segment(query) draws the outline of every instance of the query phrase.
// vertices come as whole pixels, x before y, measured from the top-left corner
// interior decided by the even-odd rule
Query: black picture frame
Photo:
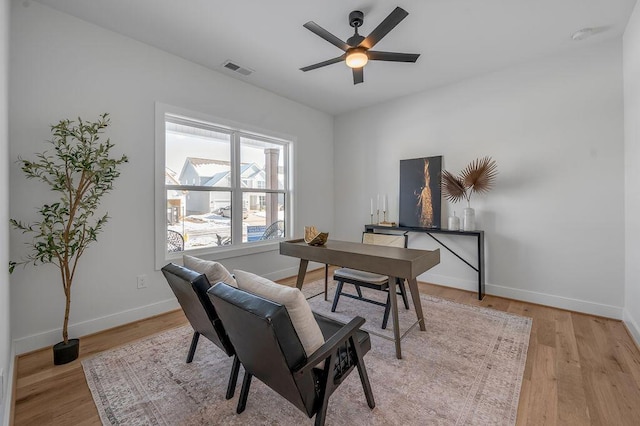
[[[442,155],[412,159],[400,160],[400,168],[399,225],[404,227],[441,228],[441,189]]]

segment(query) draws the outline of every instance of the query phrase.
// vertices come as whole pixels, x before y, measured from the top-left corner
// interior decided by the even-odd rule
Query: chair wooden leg
[[[323,400],[322,406],[318,409],[318,411],[316,414],[314,425],[317,426],[323,426],[325,425],[326,417],[327,406],[328,401],[324,402]]]
[[[245,410],[246,406],[247,399],[250,387],[252,376],[250,373],[245,371],[245,373],[237,407],[237,414],[241,414]]]
[[[314,426],[324,426],[326,419],[326,415],[329,398],[332,392],[334,385],[334,373],[333,368],[335,361],[334,355],[331,355],[325,363],[325,368],[323,373],[324,381],[324,385],[321,380],[320,387],[320,404],[316,412]]]
[[[186,363],[191,363],[194,357],[200,334],[198,332],[194,332],[191,343],[189,351],[187,358]]]
[[[386,329],[388,322],[390,310],[390,296],[388,293],[383,318],[382,327],[380,328],[385,329]]]
[[[409,305],[407,295],[406,289],[404,283],[404,279],[400,279],[399,281],[398,279],[398,285],[404,304],[406,309],[409,309]]]
[[[375,402],[371,386],[365,366],[361,349],[357,341],[352,336],[350,339],[350,343],[354,350],[356,354],[357,360],[357,367],[360,378],[368,405],[372,410],[375,406]]]
[[[331,312],[335,312],[342,290],[343,286],[343,281],[338,281],[337,287],[336,290],[334,297],[333,303],[331,308]]]
[[[239,371],[240,363],[237,355],[234,355],[231,374],[229,380],[226,395],[227,400],[231,399],[234,395],[236,385]]]
[[[359,285],[355,284],[354,284],[356,291],[358,295],[358,297],[362,298],[363,296],[362,297],[361,287]]]

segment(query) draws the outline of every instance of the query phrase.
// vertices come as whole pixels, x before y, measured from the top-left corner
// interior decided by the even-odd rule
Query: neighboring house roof
[[[200,185],[205,186],[214,186],[229,178],[230,172],[230,162],[226,161],[193,157],[187,157],[183,166],[178,183],[170,182],[167,181],[167,184],[178,184],[182,181],[187,170],[192,170],[200,179]],[[241,178],[244,179],[265,181],[265,172],[255,163],[243,163],[241,166]]]
[[[168,185],[180,185],[180,183],[178,179],[177,180],[176,172],[172,170],[169,168],[165,168],[165,184]]]
[[[201,178],[208,179],[221,172],[228,172],[230,169],[230,162],[221,160],[209,159],[193,157],[186,157],[180,176],[181,181],[186,170],[190,168]]]
[[[225,171],[227,172],[221,172],[216,174],[203,184],[205,186],[214,186],[221,181],[229,176],[230,171]]]

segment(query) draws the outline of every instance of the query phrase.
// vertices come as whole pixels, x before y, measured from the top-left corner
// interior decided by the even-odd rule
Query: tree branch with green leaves
[[[114,182],[120,175],[119,166],[129,161],[126,155],[112,158],[110,152],[114,145],[109,138],[101,142],[101,136],[110,124],[109,114],[104,113],[95,122],[84,121],[79,117],[77,121],[63,120],[51,127],[53,138],[49,141],[53,150],[37,154],[34,161],[19,158],[18,162],[27,179],[35,179],[47,184],[54,193],[58,193],[59,199],[38,209],[39,219],[31,224],[14,219],[9,220],[14,228],[32,236],[32,241],[26,244],[32,249],[22,261],[9,263],[9,269],[12,273],[17,265],[37,264],[53,264],[60,269],[63,288],[66,296],[65,318],[63,328],[63,337],[65,344],[68,340],[67,330],[69,315],[71,288],[79,259],[90,244],[95,241],[109,219],[108,214],[96,215],[102,197],[113,189]]]

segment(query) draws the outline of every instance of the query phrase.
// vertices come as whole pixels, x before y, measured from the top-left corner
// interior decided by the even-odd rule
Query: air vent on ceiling
[[[241,66],[229,60],[224,63],[223,62],[223,67],[238,73],[244,76],[247,76],[253,73],[254,71],[250,69]]]

